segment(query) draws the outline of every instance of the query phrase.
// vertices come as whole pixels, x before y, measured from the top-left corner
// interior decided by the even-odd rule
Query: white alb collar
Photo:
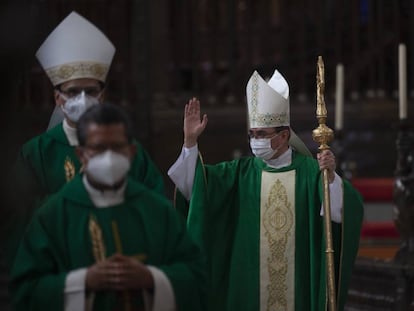
[[[77,137],[77,132],[76,128],[71,127],[67,122],[67,121],[65,118],[63,121],[63,129],[66,136],[69,142],[70,146],[78,146],[79,144]]]
[[[266,160],[263,161],[269,166],[273,168],[280,168],[288,166],[292,163],[292,150],[290,146],[287,151],[286,151],[278,157],[274,159]]]
[[[126,186],[126,182],[122,185],[121,185],[119,189],[115,190],[108,190],[102,191],[95,188],[88,182],[86,175],[83,175],[83,182],[88,193],[95,207],[100,208],[104,208],[124,203],[124,197]]]

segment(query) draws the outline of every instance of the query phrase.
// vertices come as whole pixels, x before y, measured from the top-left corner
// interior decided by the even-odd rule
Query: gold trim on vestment
[[[71,158],[67,156],[64,163],[65,176],[66,182],[67,182],[71,181],[74,177],[76,172],[74,163],[73,162]]]
[[[95,262],[99,262],[104,260],[106,257],[106,249],[104,241],[103,236],[102,230],[97,221],[96,217],[91,213],[89,217],[89,221],[88,225],[92,244],[92,250],[95,261]]]
[[[295,170],[280,173],[262,172],[261,200],[260,205],[261,212],[260,245],[260,311],[280,310],[287,311],[293,311],[295,306],[294,302],[295,260]]]

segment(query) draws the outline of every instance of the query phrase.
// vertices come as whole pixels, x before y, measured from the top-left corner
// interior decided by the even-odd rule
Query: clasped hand
[[[86,289],[91,291],[110,290],[120,291],[125,290],[130,290],[149,289],[153,288],[154,281],[151,273],[147,267],[135,258],[119,254],[114,254],[114,255],[89,267],[87,271],[86,282]]]

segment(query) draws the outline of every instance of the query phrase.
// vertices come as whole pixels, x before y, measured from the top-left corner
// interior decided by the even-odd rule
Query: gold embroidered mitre
[[[287,82],[277,69],[275,70],[273,75],[267,83],[255,70],[247,83],[246,90],[248,117],[248,128],[266,128],[273,127],[290,126],[290,112],[289,91],[289,87]],[[291,128],[291,131],[289,143],[293,148],[302,153],[309,156],[312,156],[312,154],[303,142]]]
[[[255,70],[248,82],[246,89],[246,95],[247,97],[249,128],[278,127],[290,125],[289,96],[289,88],[287,83],[277,70],[276,71],[268,84]]]
[[[58,25],[48,37],[37,51],[36,56],[54,86],[55,86],[70,80],[82,78],[90,78],[105,82],[115,51],[115,48],[105,35],[93,24],[75,12],[72,12]]]

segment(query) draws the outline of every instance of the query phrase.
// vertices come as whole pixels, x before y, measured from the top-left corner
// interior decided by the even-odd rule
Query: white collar
[[[267,165],[273,168],[280,168],[288,166],[292,163],[292,150],[290,146],[285,152],[275,159],[265,160],[264,161]]]
[[[115,190],[108,190],[102,191],[95,188],[89,183],[85,174],[84,173],[82,180],[87,191],[95,207],[100,208],[104,208],[124,203],[124,197],[126,186],[126,182],[122,185],[121,185],[119,189]]]
[[[64,119],[63,122],[63,129],[66,136],[71,146],[78,146],[79,144],[77,137],[77,132],[76,128],[72,127],[68,124],[66,119]]]

